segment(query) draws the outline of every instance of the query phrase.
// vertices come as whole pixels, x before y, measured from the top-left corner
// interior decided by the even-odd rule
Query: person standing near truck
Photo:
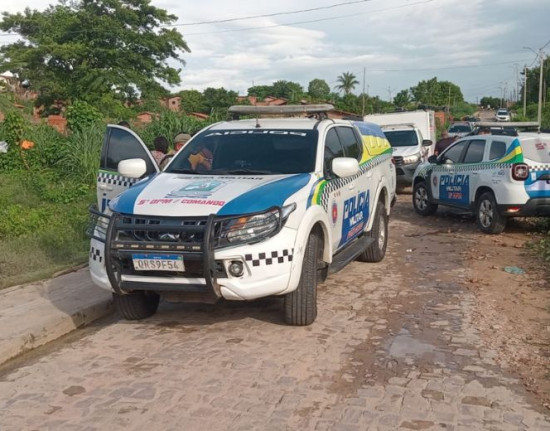
[[[440,141],[439,139],[435,146],[434,153],[437,157],[440,154],[449,146],[456,140],[456,137],[449,137],[448,131],[447,130],[443,130]]]

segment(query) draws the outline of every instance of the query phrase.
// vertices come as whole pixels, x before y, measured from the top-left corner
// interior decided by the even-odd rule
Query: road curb
[[[57,339],[71,332],[76,329],[89,324],[112,313],[114,309],[111,294],[92,284],[87,267],[76,271],[62,275],[53,279],[27,285],[13,287],[0,291],[0,301],[3,305],[0,314],[0,365],[28,351]]]

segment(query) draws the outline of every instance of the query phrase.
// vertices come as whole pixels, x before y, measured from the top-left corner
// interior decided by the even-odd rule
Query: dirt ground
[[[542,238],[536,227],[536,219],[530,218],[509,219],[505,232],[498,235],[487,235],[480,232],[467,251],[463,252],[461,258],[468,264],[472,275],[465,283],[465,287],[476,295],[476,305],[474,324],[480,331],[484,342],[499,353],[496,360],[502,367],[507,368],[514,374],[520,376],[526,389],[538,398],[546,408],[550,410],[550,265],[537,256],[531,246]],[[474,216],[463,214],[443,214],[446,210],[442,206],[437,212],[443,217],[463,221],[464,231],[471,232],[476,230]],[[409,187],[401,191],[400,200],[407,200],[411,198]],[[437,214],[432,222],[434,229],[438,229]],[[461,229],[457,229],[453,234],[461,235]],[[518,269],[524,273],[513,273]]]
[[[475,293],[477,300],[476,324],[482,331],[486,343],[498,351],[501,365],[510,367],[521,376],[527,389],[540,397],[546,407],[550,407],[550,265],[535,255],[529,246],[539,239],[532,219],[511,219],[504,233],[495,236],[491,235],[480,236],[479,241],[463,257],[470,263],[474,275],[466,287]],[[524,269],[525,274],[511,274],[503,270],[508,266]],[[492,111],[484,111],[474,114],[487,121],[491,120],[493,115]]]
[[[550,409],[550,292],[548,263],[537,257],[529,246],[539,239],[530,219],[517,219],[511,221],[504,233],[495,236],[491,235],[481,236],[480,241],[469,250],[464,257],[470,264],[474,274],[468,282],[467,288],[474,292],[477,298],[477,306],[475,322],[482,333],[485,342],[499,352],[498,362],[502,365],[508,367],[521,376],[526,388],[542,399],[543,404]],[[526,273],[522,274],[507,273],[505,267],[519,267]]]

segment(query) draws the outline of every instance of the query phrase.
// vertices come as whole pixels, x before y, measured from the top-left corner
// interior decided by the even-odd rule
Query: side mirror
[[[430,140],[423,140],[422,142],[422,146],[423,146],[427,147],[432,145],[432,141]]]
[[[146,173],[147,169],[145,160],[139,158],[130,159],[122,160],[118,163],[117,169],[119,173],[123,176],[131,178],[140,178]]]
[[[347,177],[355,175],[359,172],[359,164],[357,160],[353,158],[343,157],[339,157],[332,160],[332,172],[339,177]]]
[[[436,155],[432,155],[428,157],[427,161],[430,163],[437,163],[437,157]]]

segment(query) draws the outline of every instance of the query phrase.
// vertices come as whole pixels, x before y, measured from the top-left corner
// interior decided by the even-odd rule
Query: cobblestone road
[[[390,223],[390,243],[386,259],[377,265],[355,262],[320,285],[318,318],[312,326],[299,329],[282,324],[282,300],[270,299],[246,304],[222,302],[214,305],[162,304],[157,315],[143,322],[105,321],[95,330],[84,331],[79,339],[63,343],[46,353],[0,375],[0,430],[218,430],[365,430],[420,429],[469,430],[550,430],[548,418],[514,377],[497,367],[492,350],[485,349],[471,321],[475,297],[462,287],[469,271],[459,257],[480,235],[471,222],[461,223],[460,218],[438,219],[438,226],[420,225],[427,221],[412,214],[409,195],[401,195]]]

